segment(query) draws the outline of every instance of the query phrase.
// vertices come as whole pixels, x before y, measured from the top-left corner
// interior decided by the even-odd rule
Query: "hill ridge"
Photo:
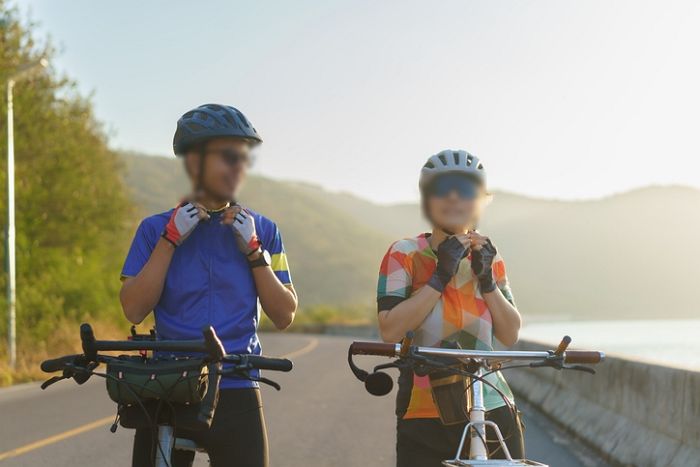
[[[492,237],[505,258],[516,298],[524,315],[546,315],[558,318],[654,318],[661,315],[680,318],[697,316],[698,309],[678,291],[694,289],[697,265],[700,259],[700,190],[690,187],[671,185],[643,187],[596,200],[552,200],[529,197],[507,192],[496,192],[479,229]],[[387,248],[396,239],[413,236],[427,229],[417,204],[405,203],[390,205],[378,204],[346,192],[332,192],[312,183],[278,180],[253,173],[241,196],[242,201],[276,221],[283,232],[295,283],[299,289],[302,305],[372,306],[379,264]],[[186,191],[187,182],[176,159],[159,156],[123,155],[126,182],[143,213],[167,208]]]

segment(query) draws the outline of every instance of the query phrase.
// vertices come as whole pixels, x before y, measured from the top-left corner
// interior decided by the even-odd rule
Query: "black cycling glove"
[[[437,255],[438,260],[436,270],[426,284],[439,292],[442,292],[451,279],[457,272],[460,262],[465,255],[467,248],[455,237],[449,237],[438,246]]]
[[[479,250],[472,249],[471,259],[471,264],[472,270],[476,276],[482,293],[487,293],[496,289],[497,285],[493,277],[492,265],[497,252],[496,248],[488,238],[485,245]]]

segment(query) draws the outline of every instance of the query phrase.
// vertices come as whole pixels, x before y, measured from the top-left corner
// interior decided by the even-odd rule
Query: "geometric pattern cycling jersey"
[[[457,272],[447,285],[439,300],[425,320],[415,331],[414,344],[425,346],[438,347],[446,343],[458,343],[463,349],[493,350],[494,344],[492,316],[480,292],[477,279],[472,272],[470,255],[461,260]],[[377,291],[377,299],[380,306],[389,302],[408,298],[423,288],[436,270],[437,258],[428,241],[430,234],[422,234],[416,237],[397,241],[388,250],[381,263]],[[438,413],[433,401],[428,376],[420,377],[409,370],[402,373],[399,379],[399,393],[397,399],[397,415],[401,418],[438,418]],[[512,304],[513,300],[503,259],[497,254],[492,266],[495,284]],[[484,385],[485,408],[491,410],[506,404],[500,394],[488,385]],[[512,402],[513,395],[501,372],[495,372],[485,378],[493,384]]]

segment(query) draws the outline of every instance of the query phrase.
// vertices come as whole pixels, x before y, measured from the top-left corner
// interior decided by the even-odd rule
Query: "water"
[[[521,338],[549,343],[556,345],[565,334],[572,337],[572,348],[600,350],[608,354],[688,369],[700,370],[700,319],[695,320],[649,320],[627,321],[591,321],[539,322],[526,325],[521,332]]]

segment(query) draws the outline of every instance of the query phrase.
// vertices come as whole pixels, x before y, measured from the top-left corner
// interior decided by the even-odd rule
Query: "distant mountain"
[[[569,202],[535,199],[507,193],[496,193],[492,204],[488,208],[480,230],[493,238],[504,257],[519,307],[525,316],[554,316],[560,319],[599,319],[697,317],[700,313],[692,292],[696,287],[700,260],[700,191],[683,187],[649,187],[599,200]],[[277,221],[284,235],[295,280],[304,304],[372,304],[379,262],[390,243],[399,238],[414,235],[426,229],[417,204],[379,205],[346,193],[335,193],[307,183],[287,182],[252,176],[243,192],[242,201]],[[146,157],[131,154],[124,157],[127,169],[127,182],[132,187],[134,200],[148,213],[166,209],[185,191],[187,185],[178,162],[174,158]]]

